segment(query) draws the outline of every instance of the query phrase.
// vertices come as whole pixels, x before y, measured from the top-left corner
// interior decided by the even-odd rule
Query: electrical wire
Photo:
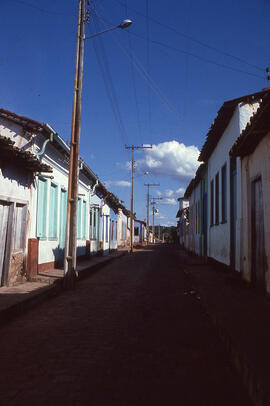
[[[134,66],[135,65],[131,64],[131,78],[133,90],[135,105],[136,110],[137,122],[138,132],[142,143],[142,131],[140,117],[140,113],[138,99],[136,84],[135,75]],[[128,43],[129,49],[133,50],[132,46],[132,43],[130,33],[128,33]],[[127,4],[127,0],[126,1],[126,17],[128,17],[127,14],[127,8],[128,8]]]
[[[251,76],[260,78],[261,79],[265,79],[264,77],[257,74],[245,71],[241,69],[237,68],[224,64],[205,58],[193,53],[177,48],[161,42],[160,41],[150,40],[151,43],[158,45],[167,49],[173,50],[173,51],[192,56],[193,57],[207,63],[222,67],[226,69],[227,69],[241,73],[243,73]],[[135,36],[145,41],[148,39],[140,35],[130,31],[131,35]]]
[[[113,114],[123,143],[124,145],[127,141],[127,135],[121,114],[112,78],[104,45],[101,37],[97,37],[93,39],[93,44],[97,59],[103,78],[107,95],[111,105]],[[97,32],[100,31],[99,24],[95,14],[93,14],[94,18],[93,19]]]
[[[190,103],[189,104],[190,98],[190,73],[191,73],[189,68],[190,64],[190,55],[185,55],[185,67],[184,74],[185,78],[184,83],[184,87],[183,108],[183,127],[184,131],[186,130],[187,126],[187,113],[188,109],[187,107]],[[190,19],[192,4],[192,0],[188,0],[188,8],[186,13],[187,23],[188,28],[190,25]],[[190,40],[186,38],[186,46],[185,48],[187,52],[190,52]]]
[[[136,69],[141,76],[148,84],[153,91],[160,99],[170,112],[176,114],[177,118],[181,119],[180,113],[179,112],[169,101],[158,86],[151,77],[146,71],[135,55],[134,52],[129,52],[118,40],[118,45],[123,52],[124,52],[134,65]]]
[[[42,8],[39,7],[31,3],[29,3],[23,0],[13,0],[13,2],[24,5],[45,13],[57,15],[71,15],[76,16],[76,14],[72,13],[61,12],[57,12],[49,10]]]
[[[155,19],[153,17],[147,16],[141,12],[133,8],[129,7],[128,8],[132,11],[136,13],[136,14],[148,19],[158,25],[171,31],[180,36],[188,39],[198,44],[211,50],[226,56],[234,59],[249,66],[264,72],[265,69],[254,64],[252,64],[243,59],[228,52],[223,51],[202,41],[195,38],[184,33],[180,32],[174,28]],[[113,0],[122,6],[124,7],[124,3],[120,0]]]
[[[181,120],[181,117],[179,111],[171,104],[167,98],[162,92],[158,86],[146,71],[135,55],[135,53],[130,51],[118,41],[113,37],[113,39],[118,45],[122,51],[130,60],[131,61],[138,72],[151,88],[157,95],[170,112],[176,114],[177,118]],[[105,19],[99,15],[97,15],[97,17],[106,23]]]
[[[147,74],[150,75],[150,38],[149,19],[149,0],[145,0],[146,2],[146,17],[147,15],[146,22],[146,31],[147,35],[146,52],[146,62]],[[151,121],[151,115],[152,117],[151,110],[151,96],[150,87],[148,87],[148,113],[149,127],[149,131],[150,135],[152,133],[151,128],[152,130]]]

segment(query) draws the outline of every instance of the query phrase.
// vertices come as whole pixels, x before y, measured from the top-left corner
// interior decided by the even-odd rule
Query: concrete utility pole
[[[147,246],[149,243],[149,187],[152,186],[160,186],[160,184],[151,184],[147,183],[149,184],[144,184],[144,186],[147,186]]]
[[[85,22],[86,18],[85,7],[85,0],[79,0],[78,15],[77,38],[75,67],[74,86],[73,99],[72,122],[70,152],[70,163],[68,185],[67,216],[66,227],[66,237],[65,250],[64,265],[65,281],[66,285],[72,287],[75,279],[76,262],[77,236],[77,212],[78,190],[79,163],[80,145],[81,115],[82,86],[83,72],[84,41],[85,35]]]
[[[133,146],[125,146],[126,149],[131,149],[132,151],[131,170],[131,194],[130,213],[130,252],[133,252],[133,188],[134,168],[134,150],[143,149],[152,149],[152,145],[150,146],[137,146],[131,145]]]
[[[161,196],[160,198],[152,198],[151,205],[153,206],[152,211],[152,231],[153,239],[153,243],[155,243],[155,239],[154,224],[154,215],[156,211],[155,204],[156,206],[156,201],[158,200],[162,200]]]

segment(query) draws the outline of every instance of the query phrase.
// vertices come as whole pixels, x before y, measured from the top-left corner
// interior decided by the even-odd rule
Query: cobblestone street
[[[138,406],[151,405],[249,406],[250,402],[235,371],[231,367],[224,349],[218,338],[214,327],[203,311],[199,301],[195,296],[184,294],[190,288],[175,248],[171,245],[141,250],[118,259],[79,283],[74,291],[68,291],[45,302],[2,328],[0,334],[1,392],[0,405],[45,405]]]

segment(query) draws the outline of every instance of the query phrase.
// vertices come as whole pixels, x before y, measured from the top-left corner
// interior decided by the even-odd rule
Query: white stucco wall
[[[230,240],[231,238],[230,223],[231,214],[230,209],[230,162],[229,151],[236,140],[249,121],[251,116],[255,113],[258,107],[258,102],[251,104],[240,103],[236,108],[230,122],[219,141],[208,161],[208,217],[209,221],[208,236],[208,256],[226,265],[230,265]],[[240,160],[238,157],[236,161],[237,181],[237,202],[236,225],[235,269],[240,271],[241,244],[240,240],[241,230],[241,202],[242,197],[241,194],[241,165]],[[210,219],[211,181],[214,180],[214,202],[215,200],[215,176],[219,172],[219,221],[218,225],[210,225]],[[221,185],[221,168],[226,164],[227,166],[227,221],[222,224],[221,221],[222,200]],[[214,224],[215,222],[215,209],[214,211]]]
[[[117,240],[119,248],[120,247],[125,247],[127,242],[127,216],[123,213],[122,209],[119,209],[118,214],[118,235]]]
[[[11,139],[15,142],[15,146],[24,150],[29,150],[27,151],[33,152],[33,141],[36,137],[36,135],[34,132],[33,134],[25,132],[22,127],[22,125],[13,122],[13,121],[1,117],[0,120],[0,134]]]
[[[93,255],[97,253],[99,251],[100,247],[100,233],[101,221],[100,216],[97,221],[98,221],[97,225],[96,226],[98,229],[97,234],[98,232],[97,239],[91,239],[90,251]],[[100,209],[102,204],[102,199],[101,199],[95,194],[91,194],[90,192],[90,206],[93,205],[98,206]],[[90,213],[88,213],[89,234],[88,238],[90,239],[90,218],[89,220]]]
[[[32,173],[26,171],[22,168],[15,166],[13,162],[9,163],[5,163],[4,167],[0,167],[0,196],[10,197],[10,199],[15,198],[30,202],[30,190],[32,175]]]
[[[189,202],[189,226],[188,230],[189,236],[189,250],[198,255],[200,254],[200,236],[199,229],[200,201],[200,184],[198,184],[193,190],[190,197]],[[197,215],[196,217],[196,213],[197,211]]]
[[[103,254],[106,255],[109,253],[110,243],[110,210],[109,206],[105,203],[102,207],[102,219],[101,224],[102,222],[101,229],[101,241],[103,241]],[[106,217],[108,217],[108,237],[106,242],[106,240]]]
[[[117,241],[116,226],[117,228],[117,233],[118,231],[118,213],[116,213],[112,210],[114,209],[110,209],[110,250],[117,250]]]
[[[54,177],[52,181],[58,185],[58,211],[59,215],[57,221],[57,236],[59,237],[60,221],[60,198],[61,188],[65,188],[67,191],[68,185],[68,165],[62,153],[57,150],[50,144],[48,144],[44,155],[41,161],[49,165],[53,168],[53,173],[49,174]],[[86,201],[86,239],[77,239],[77,255],[84,255],[86,250],[86,242],[89,238],[89,214],[90,192],[90,180],[88,180],[86,176],[80,173],[79,178],[79,185],[78,192],[80,199]],[[53,262],[55,258],[54,252],[59,248],[59,238],[53,241],[48,240],[39,240],[39,264]],[[34,238],[36,235],[36,216],[32,222],[31,234]],[[37,187],[35,190],[35,202],[37,202]],[[49,205],[47,205],[47,218],[49,218]]]
[[[252,264],[251,225],[251,183],[254,178],[261,176],[262,182],[262,192],[264,215],[264,228],[266,264],[266,289],[269,294],[270,292],[270,132],[266,137],[265,136],[251,155],[245,157],[242,161],[242,178],[243,182],[242,186],[243,200],[242,199],[243,215],[242,242],[242,262],[243,276],[246,280],[251,281]]]
[[[12,160],[9,162],[5,162],[0,169],[0,194],[4,200],[10,199],[13,200],[20,200],[28,204],[25,253],[27,253],[27,239],[31,237],[32,223],[35,216],[35,180],[32,172],[26,171],[22,166],[16,166],[16,160]],[[36,135],[35,133],[31,134],[24,131],[21,125],[4,118],[0,118],[0,135],[11,139],[15,144],[15,146],[29,152],[33,153],[33,146]]]

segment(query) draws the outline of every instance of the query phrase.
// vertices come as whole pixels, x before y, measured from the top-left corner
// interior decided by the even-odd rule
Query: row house
[[[0,285],[7,285],[15,283],[25,270],[26,264],[27,242],[31,235],[33,228],[30,220],[34,209],[34,190],[39,174],[42,173],[47,176],[53,172],[52,167],[47,164],[40,162],[33,148],[33,138],[42,134],[45,139],[49,137],[50,133],[48,128],[33,120],[17,116],[4,110],[0,110]]]
[[[135,245],[137,244],[138,245],[144,244],[146,241],[146,223],[143,221],[135,218],[134,221],[134,236],[133,240]]]
[[[189,250],[198,255],[205,256],[229,267],[234,270],[245,273],[247,279],[252,279],[247,275],[251,268],[249,256],[244,255],[248,248],[261,245],[261,243],[252,243],[253,237],[247,232],[252,216],[247,220],[246,212],[257,210],[251,208],[254,204],[254,195],[262,196],[260,181],[252,186],[248,185],[246,168],[251,164],[248,149],[243,148],[243,134],[249,134],[249,139],[252,138],[250,123],[254,121],[254,125],[264,125],[257,118],[268,103],[270,89],[266,90],[225,102],[221,108],[208,133],[198,160],[203,163],[198,169],[195,177],[190,183],[185,193],[185,198],[189,199]],[[262,172],[267,170],[267,159],[261,160]],[[258,254],[263,260],[266,264],[266,255]],[[253,197],[247,196],[253,187]],[[269,149],[266,153],[269,161]],[[244,153],[249,156],[244,159]]]
[[[66,225],[67,195],[70,148],[51,126],[16,114],[0,108],[0,243],[0,285],[11,285],[24,276],[30,279],[35,277],[39,273],[61,266],[64,256]],[[107,190],[95,174],[81,158],[79,172],[77,226],[77,256],[81,257],[101,253],[105,255],[111,251],[117,249],[119,243],[118,222],[118,213],[120,209],[128,217],[128,212],[117,197]],[[127,239],[127,221],[121,223],[122,237]],[[126,244],[122,239],[122,244]]]
[[[241,162],[242,194],[242,223],[241,232],[242,236],[241,255],[241,269],[244,279],[263,291],[270,293],[270,207],[269,203],[270,199],[270,92],[262,101],[257,111],[230,150],[230,154],[233,159],[240,158]]]
[[[188,228],[185,232],[186,243],[187,249],[198,255],[206,257],[208,250],[208,205],[208,183],[207,178],[208,172],[206,164],[201,164],[196,172],[195,178],[191,180],[185,192],[184,199],[189,202],[188,219]]]
[[[128,220],[130,217],[130,212],[123,206],[118,209],[118,234],[117,238],[118,248],[126,248],[128,245],[130,241],[130,231],[128,227]]]
[[[179,197],[181,198],[178,198],[179,204],[179,209],[176,216],[179,219],[177,223],[177,234],[179,243],[181,247],[187,250],[189,250],[189,237],[188,239],[189,231],[189,201],[183,197]]]

